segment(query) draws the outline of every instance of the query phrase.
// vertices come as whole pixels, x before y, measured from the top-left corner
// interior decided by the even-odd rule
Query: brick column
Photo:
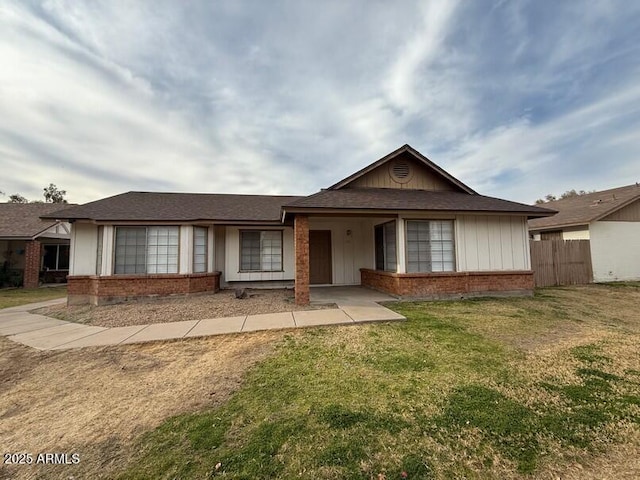
[[[296,215],[294,221],[294,239],[295,261],[295,301],[297,305],[308,305],[310,300],[309,295],[309,223],[308,216],[304,215]]]
[[[37,288],[39,285],[39,277],[41,262],[41,243],[36,240],[31,241],[27,241],[25,247],[25,254],[24,277],[23,284],[24,288]]]

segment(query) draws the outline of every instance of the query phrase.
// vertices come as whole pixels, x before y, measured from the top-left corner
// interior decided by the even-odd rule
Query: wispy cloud
[[[482,193],[525,201],[571,188],[604,188],[640,180],[640,95],[637,88],[640,69],[640,51],[636,41],[640,20],[640,6],[613,0],[593,2],[403,2],[392,7],[377,2],[188,2],[87,2],[52,0],[43,3],[3,2],[0,11],[0,190],[36,198],[50,181],[68,190],[70,200],[82,202],[131,189],[255,193],[309,193],[334,182],[407,142]]]

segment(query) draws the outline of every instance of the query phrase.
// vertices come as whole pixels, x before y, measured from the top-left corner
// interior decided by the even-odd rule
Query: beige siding
[[[640,223],[632,222],[616,222],[608,221],[604,222],[598,221],[590,225],[590,237],[594,281],[598,282],[622,280],[640,280]]]
[[[633,222],[640,222],[640,198],[632,203],[621,209],[613,213],[602,219],[602,221],[610,221]]]
[[[590,237],[588,227],[584,229],[576,229],[574,230],[570,229],[562,231],[562,240],[589,240]]]
[[[530,270],[530,258],[528,246],[528,234],[526,218],[522,217],[500,216],[483,216],[461,215],[456,218],[455,228],[456,232],[456,259],[457,271],[487,271]]]
[[[374,251],[374,225],[390,220],[388,219],[333,218],[312,218],[310,220],[310,230],[330,230],[332,247],[332,283],[338,285],[347,285],[360,284],[360,268],[374,268],[375,264]]]
[[[77,222],[72,225],[71,234],[70,263],[69,275],[96,275],[97,246],[97,226],[93,224],[79,223]]]
[[[294,262],[294,252],[293,229],[290,227],[266,227],[254,228],[257,230],[283,230],[283,271],[279,272],[240,272],[240,233],[241,228],[227,226],[225,240],[225,282],[238,281],[270,281],[293,280],[295,271]],[[253,229],[253,227],[242,227],[243,231]]]
[[[371,171],[354,181],[350,186],[355,187],[386,188],[414,189],[431,190],[454,190],[453,186],[439,175],[428,169],[424,166],[414,161],[410,161],[412,174],[408,183],[400,183],[395,180],[390,173],[390,169],[392,162],[382,165]]]

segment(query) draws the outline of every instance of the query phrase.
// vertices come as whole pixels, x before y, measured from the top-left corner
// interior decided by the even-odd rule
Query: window
[[[282,271],[282,231],[278,230],[259,231],[240,231],[240,271]]]
[[[194,227],[193,268],[193,273],[202,273],[207,271],[207,257],[208,235],[208,229],[205,227]]]
[[[375,245],[376,269],[395,272],[397,269],[396,230],[396,222],[394,221],[375,226]]]
[[[69,245],[59,244],[52,244],[46,245],[43,246],[44,255],[42,261],[42,270],[69,270]]]
[[[116,227],[115,263],[115,274],[148,274],[178,273],[179,227],[166,226],[158,227]]]
[[[454,254],[453,221],[406,221],[407,237],[407,269],[408,273],[425,272],[431,272],[454,271]]]

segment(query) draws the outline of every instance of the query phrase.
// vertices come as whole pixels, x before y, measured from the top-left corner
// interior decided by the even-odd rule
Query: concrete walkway
[[[64,303],[67,299],[59,299],[14,307],[0,310],[0,335],[6,336],[11,340],[41,350],[54,350],[98,346],[119,345],[155,341],[265,330],[332,325],[343,325],[370,322],[405,320],[404,317],[374,302],[394,299],[362,288],[363,292],[352,289],[351,295],[347,292],[334,291],[330,298],[328,293],[314,288],[312,292],[312,303],[336,303],[339,308],[301,311],[207,319],[109,328],[85,325],[29,313],[33,309]]]

